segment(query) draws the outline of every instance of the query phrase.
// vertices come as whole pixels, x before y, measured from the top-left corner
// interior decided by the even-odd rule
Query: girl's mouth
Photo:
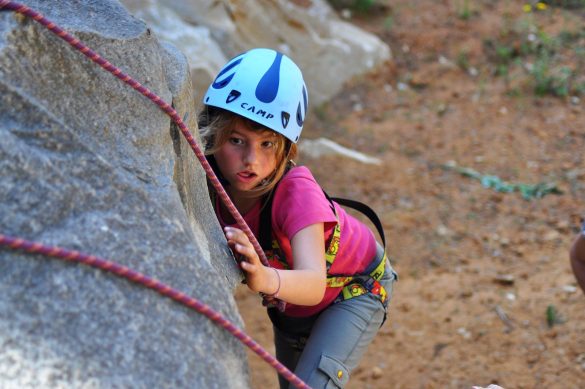
[[[241,172],[237,173],[237,177],[238,177],[240,181],[245,182],[249,182],[253,180],[257,177],[257,174],[247,171],[243,171],[245,172]]]

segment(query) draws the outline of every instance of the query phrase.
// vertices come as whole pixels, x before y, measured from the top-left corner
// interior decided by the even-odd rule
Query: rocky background
[[[399,275],[387,321],[352,376],[346,389],[468,389],[496,384],[508,389],[583,389],[585,381],[585,295],[577,285],[569,264],[569,249],[584,219],[585,189],[585,1],[554,0],[537,3],[520,0],[478,1],[389,0],[369,1],[337,0],[340,15],[351,15],[351,22],[377,35],[392,48],[393,61],[369,74],[356,79],[309,117],[304,138],[324,137],[381,161],[378,165],[334,156],[309,157],[303,144],[299,163],[309,165],[318,181],[330,195],[360,199],[376,210],[384,225],[390,256]],[[268,349],[272,344],[272,331],[256,296],[238,287],[237,300],[248,331]],[[250,357],[253,387],[274,388],[277,376],[256,357]]]
[[[119,262],[204,301],[241,327],[242,322],[232,295],[241,278],[226,246],[209,204],[204,173],[176,127],[157,106],[97,66],[39,24],[11,12],[0,13],[0,233],[90,253]],[[18,388],[41,387],[152,387],[245,388],[249,386],[245,349],[237,340],[202,316],[141,287],[87,267],[1,249],[0,254],[0,386]],[[304,67],[313,105],[322,103],[339,91],[345,81],[389,59],[391,50],[379,39],[340,20],[323,1],[123,1],[104,0],[47,2],[27,0],[23,2],[52,20],[174,106],[195,135],[197,131],[195,120],[199,98],[221,65],[236,53],[259,45],[284,51]]]
[[[161,0],[121,0],[134,15],[144,20],[161,39],[171,42],[186,54],[193,76],[193,88],[197,96],[202,96],[218,69],[232,57],[252,47],[267,47],[277,49],[290,56],[302,69],[309,92],[309,101],[312,106],[320,105],[337,93],[348,79],[371,70],[390,58],[390,48],[377,37],[338,17],[327,1],[323,0]]]

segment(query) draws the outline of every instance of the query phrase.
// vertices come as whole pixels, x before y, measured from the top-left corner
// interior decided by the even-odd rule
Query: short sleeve
[[[279,230],[290,239],[300,230],[310,225],[317,223],[326,223],[326,229],[335,224],[337,220],[329,202],[325,196],[323,191],[308,169],[304,167],[297,167],[292,169],[283,177],[276,190],[273,205],[273,226]]]

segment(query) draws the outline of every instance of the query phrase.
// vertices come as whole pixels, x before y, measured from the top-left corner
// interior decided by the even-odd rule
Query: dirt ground
[[[418,0],[407,2],[388,1],[366,14],[355,14],[351,21],[378,35],[393,48],[393,61],[370,74],[353,81],[333,101],[311,113],[303,137],[310,139],[322,136],[382,160],[382,165],[369,165],[337,156],[313,160],[301,157],[299,162],[310,167],[323,187],[332,195],[360,199],[376,209],[385,226],[391,259],[400,276],[391,305],[389,318],[350,381],[349,388],[467,388],[497,384],[505,388],[585,388],[585,295],[578,289],[569,264],[568,251],[585,211],[585,106],[584,85],[585,9],[582,1],[550,2],[548,7],[526,9],[523,1],[440,1]],[[271,325],[257,295],[240,288],[235,294],[246,325],[245,331],[273,354]],[[563,192],[525,200],[519,192],[502,193],[458,171],[457,167],[469,168],[483,175],[491,175],[506,183],[547,184]],[[277,388],[276,373],[255,354],[249,354],[253,388]],[[543,48],[555,37],[567,38],[544,58],[550,82],[539,90],[544,78],[534,68],[543,62]],[[561,74],[568,75],[572,85],[562,90]],[[567,66],[565,73],[556,73],[560,66]]]

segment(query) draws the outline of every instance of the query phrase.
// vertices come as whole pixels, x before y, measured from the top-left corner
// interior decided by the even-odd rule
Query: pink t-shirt
[[[308,168],[304,167],[294,167],[286,174],[276,188],[272,208],[272,229],[290,268],[294,270],[294,265],[291,247],[291,241],[295,234],[302,229],[316,223],[325,223],[326,248],[337,221],[329,202]],[[329,271],[328,275],[350,275],[362,273],[367,267],[376,254],[376,242],[372,231],[365,225],[350,215],[338,204],[334,203],[341,229],[339,249],[334,262]],[[323,300],[315,306],[301,306],[287,303],[285,313],[290,316],[301,317],[309,316],[317,313],[332,303],[342,288],[327,288]],[[252,209],[243,216],[253,233],[258,236],[260,213],[260,201]],[[273,267],[283,267],[277,263],[271,263]],[[225,225],[220,217],[220,224]]]

